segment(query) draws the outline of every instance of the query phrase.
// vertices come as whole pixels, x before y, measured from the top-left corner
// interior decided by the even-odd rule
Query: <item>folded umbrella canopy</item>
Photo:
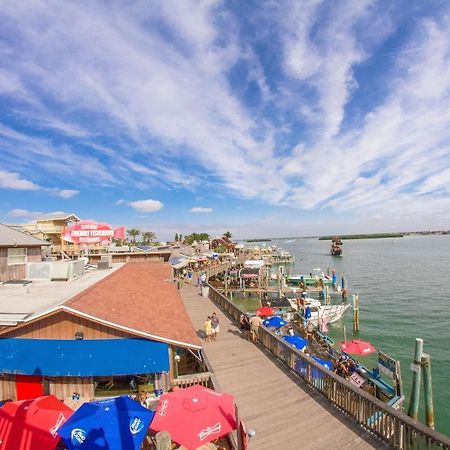
[[[236,421],[234,400],[233,396],[217,392],[199,385],[195,385],[190,387],[162,395],[160,398],[155,416],[150,428],[155,431],[165,431],[169,432],[173,440],[189,450],[193,450],[232,431],[236,428]]]
[[[275,310],[269,307],[265,306],[263,306],[256,310],[256,314],[262,317],[265,317],[272,316],[275,314]]]
[[[122,396],[105,400],[83,404],[58,431],[65,444],[69,450],[139,450],[155,412],[143,407],[137,402],[126,396]]]
[[[272,317],[263,321],[263,325],[267,327],[273,327],[278,328],[280,327],[288,324],[288,322],[277,316],[273,316],[275,317]]]
[[[341,345],[341,350],[347,353],[361,355],[366,355],[377,351],[369,342],[358,340],[353,340],[351,341],[343,342]]]
[[[309,341],[306,339],[304,339],[299,336],[294,336],[288,335],[281,338],[285,340],[285,341],[297,348],[297,349],[302,350],[308,345]]]
[[[60,440],[57,431],[60,426],[66,422],[74,411],[65,405],[53,395],[48,396],[40,397],[35,399],[12,402],[6,402],[0,409],[0,449],[11,450],[54,450]]]

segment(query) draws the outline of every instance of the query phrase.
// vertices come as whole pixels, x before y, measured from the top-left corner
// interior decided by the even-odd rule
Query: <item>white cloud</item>
[[[125,203],[125,200],[124,199],[120,199],[116,201],[115,205],[121,205]]]
[[[77,195],[81,191],[77,190],[67,189],[54,188],[50,188],[45,190],[51,194],[65,199],[73,198],[71,197],[73,197]]]
[[[130,202],[128,204],[137,211],[141,213],[149,213],[158,211],[164,207],[163,203],[157,200],[149,199],[145,199],[147,200],[141,200]]]
[[[0,170],[0,188],[8,189],[23,190],[39,190],[40,188],[38,185],[26,179],[22,178],[20,174],[14,172],[10,172],[2,170]]]
[[[31,211],[24,209],[17,208],[12,210],[7,213],[8,216],[30,220],[42,217],[63,216],[67,216],[67,213],[60,211],[56,211],[47,213],[40,211]]]
[[[194,207],[190,209],[190,212],[195,213],[209,213],[213,212],[213,209],[209,207]]]

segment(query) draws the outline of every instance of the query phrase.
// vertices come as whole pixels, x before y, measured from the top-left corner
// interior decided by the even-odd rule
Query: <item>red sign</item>
[[[69,242],[80,244],[92,244],[110,240],[111,238],[124,239],[124,228],[123,226],[113,230],[110,225],[105,223],[99,223],[91,221],[81,221],[72,226],[65,228],[62,234],[62,239]]]

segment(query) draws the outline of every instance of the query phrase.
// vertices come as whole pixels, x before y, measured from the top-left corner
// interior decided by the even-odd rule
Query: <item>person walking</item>
[[[212,340],[215,341],[217,340],[218,334],[220,330],[219,323],[219,319],[216,313],[214,312],[211,317],[212,331]]]
[[[257,342],[259,326],[261,325],[263,321],[261,317],[259,315],[255,315],[257,316],[253,316],[250,320],[251,332],[252,341],[255,343]]]

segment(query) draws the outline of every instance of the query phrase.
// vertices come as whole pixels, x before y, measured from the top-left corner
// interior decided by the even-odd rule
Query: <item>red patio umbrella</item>
[[[351,341],[343,342],[341,345],[341,350],[347,353],[355,354],[360,355],[364,355],[372,353],[377,350],[368,342],[363,341],[359,340],[353,340]]]
[[[235,406],[233,396],[217,392],[199,385],[195,385],[188,388],[175,391],[161,396],[158,405],[157,410],[150,427],[153,431],[165,431],[169,432],[173,440],[189,450],[194,450],[204,444],[227,434],[236,428]]]
[[[256,310],[256,314],[262,317],[272,316],[275,314],[275,310],[267,306],[263,306]]]
[[[65,405],[53,395],[43,397],[39,397],[35,399],[12,402],[5,403],[0,409],[0,449],[11,450],[54,450],[60,439],[56,431],[72,414],[74,411]]]

